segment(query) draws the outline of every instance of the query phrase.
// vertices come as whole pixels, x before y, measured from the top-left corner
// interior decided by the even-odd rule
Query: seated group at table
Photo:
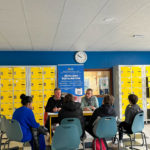
[[[103,102],[101,106],[99,107],[98,103],[98,99],[94,96],[93,95],[93,90],[91,89],[87,89],[85,96],[81,99],[81,103],[77,102],[74,101],[74,98],[72,94],[68,94],[64,97],[65,98],[61,97],[61,89],[57,88],[54,91],[54,96],[50,98],[49,99],[45,109],[46,112],[58,112],[58,118],[53,118],[52,123],[60,123],[62,119],[67,118],[73,117],[75,118],[79,118],[80,121],[82,126],[83,132],[82,137],[85,133],[85,129],[88,133],[90,133],[94,138],[95,136],[92,130],[96,120],[101,117],[108,116],[112,116],[116,117],[116,113],[113,106],[114,101],[114,97],[110,95],[108,95],[104,96]],[[45,150],[45,143],[43,134],[45,134],[40,125],[36,122],[32,109],[32,98],[31,96],[27,96],[23,94],[22,96],[21,94],[21,99],[22,107],[21,107],[17,109],[16,110],[13,115],[13,119],[17,120],[20,124],[21,128],[23,132],[23,137],[22,142],[25,142],[30,141],[30,143],[32,147],[32,149],[41,150]],[[130,131],[133,118],[140,111],[141,111],[140,107],[137,105],[138,97],[133,94],[128,95],[129,103],[130,103],[127,107],[125,113],[125,121],[119,124],[119,140],[122,140],[122,132],[121,132],[123,128],[126,130]],[[85,120],[83,116],[83,111],[93,111],[93,113],[90,119]],[[30,128],[37,129],[38,133],[35,138],[33,131]],[[49,128],[49,120],[47,120],[46,127]],[[37,147],[36,142],[39,142]]]

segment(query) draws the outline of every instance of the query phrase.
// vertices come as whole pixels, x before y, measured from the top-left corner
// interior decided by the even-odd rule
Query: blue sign
[[[58,86],[61,90],[63,92],[73,94],[75,96],[80,96],[84,95],[84,65],[58,65]]]

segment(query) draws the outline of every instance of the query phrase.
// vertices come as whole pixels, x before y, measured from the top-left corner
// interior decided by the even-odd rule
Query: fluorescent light
[[[141,34],[137,35],[139,34],[135,35],[132,36],[135,38],[144,38],[144,35],[139,35]]]

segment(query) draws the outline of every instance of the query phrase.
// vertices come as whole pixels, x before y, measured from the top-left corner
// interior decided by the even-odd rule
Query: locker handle
[[[39,97],[42,97],[42,95],[39,95]]]
[[[44,74],[46,74],[45,70],[43,73]]]
[[[39,72],[37,73],[41,73],[43,72]]]
[[[1,96],[1,99],[3,99],[3,96]]]
[[[33,83],[31,83],[31,86],[33,86]]]
[[[40,107],[38,108],[42,108],[44,107]]]
[[[8,72],[8,74],[13,74],[10,72]]]
[[[12,84],[8,84],[8,86],[12,86]]]
[[[39,84],[37,85],[41,85],[43,84]]]
[[[9,110],[12,110],[12,108],[9,108]]]
[[[26,84],[22,84],[20,85],[24,85]]]
[[[44,83],[44,86],[46,86],[46,83]]]
[[[25,72],[21,72],[21,74],[25,74]]]
[[[10,98],[12,98],[12,96],[7,97]]]

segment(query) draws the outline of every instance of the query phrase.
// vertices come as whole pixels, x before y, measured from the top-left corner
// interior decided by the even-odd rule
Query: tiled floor
[[[144,131],[146,135],[148,145],[148,149],[150,150],[150,124],[146,124],[144,128]],[[117,150],[118,148],[117,149],[117,144],[112,144],[112,143],[111,141],[107,141],[107,142],[109,146],[109,148],[110,146],[112,150]],[[10,147],[19,146],[20,148],[21,149],[22,149],[21,146],[22,148],[22,144],[14,142],[11,142]],[[141,142],[141,137],[140,135],[136,135],[136,144],[140,144],[142,141]],[[89,135],[87,133],[87,137],[85,141],[87,143],[92,141],[94,139]],[[124,136],[125,141],[125,145],[129,144],[129,141],[127,136]],[[144,145],[144,147],[138,146],[139,147],[134,147],[140,150],[144,150],[146,149]],[[30,146],[26,145],[24,150],[31,150]],[[127,150],[130,148],[120,147],[120,150]],[[80,144],[79,148],[80,150],[83,149],[82,145]],[[47,143],[47,150],[50,150],[50,148]],[[86,150],[92,150],[92,148],[86,148]],[[2,149],[4,149],[3,147]]]

